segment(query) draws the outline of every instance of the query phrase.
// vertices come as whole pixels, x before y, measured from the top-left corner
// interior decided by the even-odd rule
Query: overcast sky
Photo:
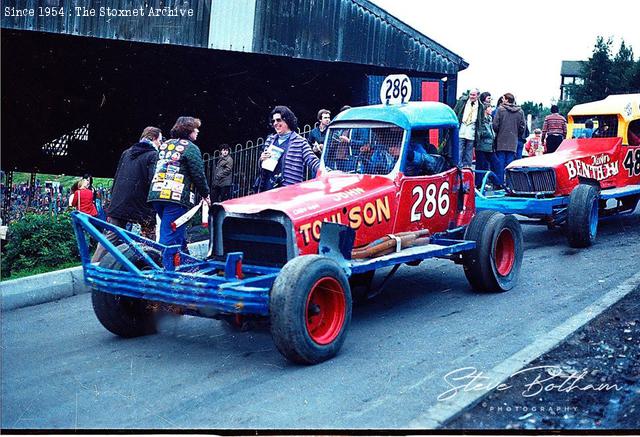
[[[477,87],[482,91],[488,90],[495,96],[512,91],[519,103],[529,100],[547,105],[559,97],[561,60],[587,60],[591,55],[597,36],[614,37],[613,54],[617,53],[621,38],[634,48],[635,60],[640,54],[640,3],[636,0],[538,0],[527,2],[516,0],[370,0],[399,19],[460,56],[471,65],[459,73],[458,94],[470,87]]]

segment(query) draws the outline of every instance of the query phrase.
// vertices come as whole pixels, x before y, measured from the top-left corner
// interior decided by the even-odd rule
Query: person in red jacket
[[[538,156],[542,155],[547,151],[542,141],[541,134],[541,130],[537,128],[534,131],[534,136],[528,139],[524,147],[527,157]]]
[[[94,205],[93,192],[89,188],[89,180],[82,178],[78,183],[78,189],[74,192],[70,204],[79,211],[95,217],[98,213],[95,204]]]

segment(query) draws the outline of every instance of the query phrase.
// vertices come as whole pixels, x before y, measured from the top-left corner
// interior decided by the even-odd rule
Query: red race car
[[[328,130],[319,173],[315,179],[214,205],[210,211],[210,236],[209,255],[205,261],[131,234],[89,216],[74,214],[86,280],[94,287],[94,310],[105,327],[118,335],[131,336],[153,332],[156,313],[170,310],[200,316],[219,318],[269,317],[273,339],[280,352],[292,361],[311,364],[331,358],[341,348],[349,326],[353,299],[366,299],[375,270],[393,265],[383,285],[402,264],[416,265],[428,257],[447,258],[461,264],[473,289],[484,291],[506,291],[515,286],[523,256],[522,232],[517,219],[490,210],[475,215],[473,171],[450,165],[458,159],[457,118],[447,105],[431,102],[416,102],[396,105],[379,105],[350,109],[338,115]],[[87,230],[111,252],[99,266],[90,264],[82,230]],[[128,238],[136,243],[116,248],[98,233],[99,228],[115,230],[126,244]],[[440,154],[434,145],[446,139],[445,154]]]
[[[522,159],[512,162],[506,169],[506,190],[497,192],[486,192],[485,187],[491,176],[487,174],[477,195],[476,202],[479,210],[496,210],[504,213],[521,215],[532,219],[531,223],[545,224],[551,228],[558,225],[565,225],[569,244],[573,247],[588,247],[595,241],[599,217],[634,211],[640,198],[640,94],[610,96],[601,101],[577,105],[568,114],[568,136],[554,153]]]

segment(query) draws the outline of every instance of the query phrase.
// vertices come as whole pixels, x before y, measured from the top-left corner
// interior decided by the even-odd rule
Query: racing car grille
[[[243,263],[268,266],[283,266],[287,261],[287,238],[284,226],[279,222],[261,219],[249,219],[233,217],[226,217],[223,222],[223,243],[224,253],[237,252],[243,252]]]
[[[556,181],[553,169],[508,169],[506,175],[506,184],[510,192],[517,194],[528,194],[532,195],[539,194],[554,194],[556,187]]]

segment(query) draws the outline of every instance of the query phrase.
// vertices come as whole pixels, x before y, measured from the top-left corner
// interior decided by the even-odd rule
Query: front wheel
[[[471,240],[476,242],[476,248],[463,254],[463,263],[465,275],[474,289],[480,291],[508,291],[516,285],[523,256],[523,239],[521,226],[515,217],[494,211],[485,210],[479,213],[473,218],[465,233],[465,240]]]
[[[305,255],[293,259],[284,266],[273,285],[270,297],[270,317],[272,337],[279,351],[291,361],[304,364],[316,364],[335,356],[344,342],[351,317],[352,301],[349,283],[345,274],[336,262],[326,257],[317,255]]]
[[[158,315],[156,311],[148,301],[141,299],[94,290],[92,292],[92,303],[95,314],[101,324],[108,330],[114,334],[122,337],[129,338],[152,334],[156,333],[157,319]],[[111,270],[121,270],[125,268],[108,252],[101,260],[99,266]],[[144,268],[144,264],[135,259],[134,252],[124,243],[117,248],[138,267]],[[156,262],[161,262],[159,252],[153,249],[144,249]]]
[[[567,223],[567,238],[570,246],[576,248],[585,248],[591,246],[595,241],[597,231],[599,215],[599,197],[598,190],[594,185],[578,184],[571,193],[569,200]]]

